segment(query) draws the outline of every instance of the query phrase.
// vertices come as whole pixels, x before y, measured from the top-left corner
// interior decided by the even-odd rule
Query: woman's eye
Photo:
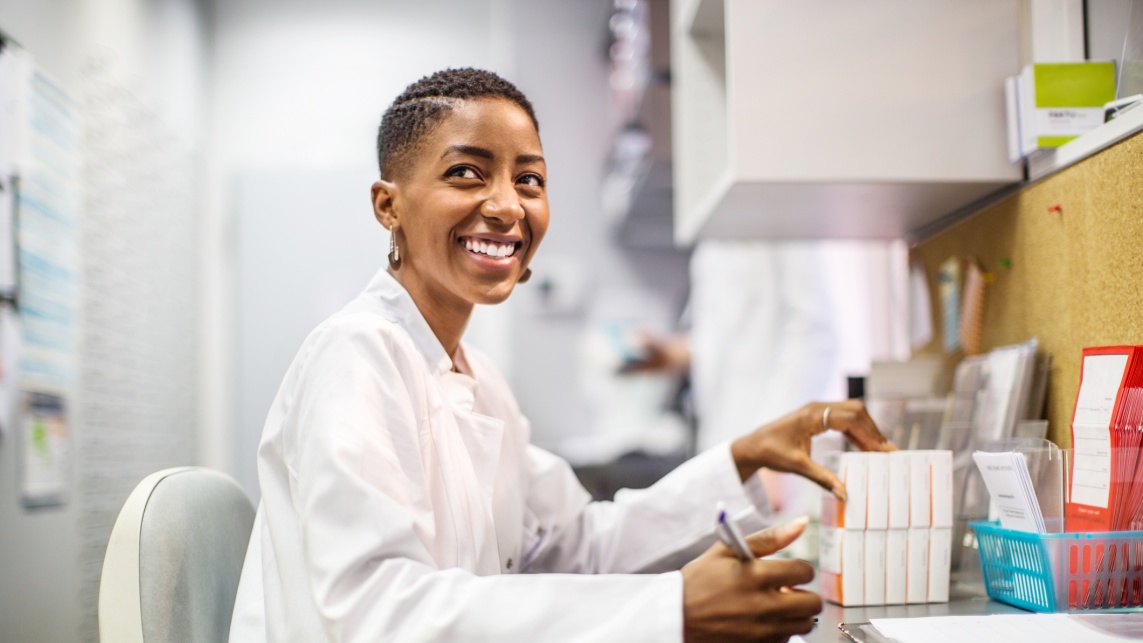
[[[447,177],[470,179],[475,179],[480,178],[475,169],[469,166],[456,166],[449,169],[446,173]]]
[[[544,182],[543,178],[535,174],[528,174],[521,177],[518,181],[533,187],[544,187]]]

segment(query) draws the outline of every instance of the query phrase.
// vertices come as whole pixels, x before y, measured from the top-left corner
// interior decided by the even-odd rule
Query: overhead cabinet
[[[898,238],[1020,180],[1023,168],[1006,160],[1004,78],[1019,71],[1018,0],[674,0],[672,6],[672,88],[675,239],[684,244],[703,238]]]

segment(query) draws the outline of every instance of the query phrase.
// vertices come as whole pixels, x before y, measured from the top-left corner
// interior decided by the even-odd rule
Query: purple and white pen
[[[718,518],[716,526],[716,532],[721,542],[727,546],[735,550],[741,561],[748,561],[756,558],[742,534],[733,521],[729,519],[723,502],[719,502],[717,506],[718,512]]]

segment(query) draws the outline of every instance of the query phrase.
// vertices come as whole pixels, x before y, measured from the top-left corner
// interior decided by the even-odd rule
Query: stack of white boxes
[[[952,455],[950,451],[898,451],[890,453],[847,452],[839,455],[838,474],[846,484],[848,500],[842,503],[828,494],[823,501],[820,547],[820,587],[823,598],[845,606],[948,602],[952,520]]]

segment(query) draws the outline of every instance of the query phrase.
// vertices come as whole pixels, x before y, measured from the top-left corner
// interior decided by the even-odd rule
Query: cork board
[[[1143,134],[1138,134],[1102,152],[1022,190],[911,249],[914,257],[924,264],[934,298],[933,315],[937,339],[920,353],[940,354],[941,323],[935,278],[940,263],[951,256],[974,257],[996,278],[987,289],[982,342],[983,351],[1037,337],[1041,348],[1053,356],[1047,403],[1050,439],[1064,447],[1070,446],[1070,422],[1078,384],[1082,347],[1095,345],[1143,344]],[[949,355],[950,363],[962,356]]]

